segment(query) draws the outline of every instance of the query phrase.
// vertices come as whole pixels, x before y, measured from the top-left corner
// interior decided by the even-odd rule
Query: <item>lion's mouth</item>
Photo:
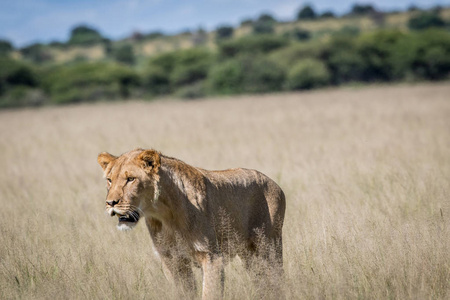
[[[128,216],[119,216],[118,218],[119,222],[137,222],[139,217],[132,216],[126,215]]]
[[[131,211],[124,215],[118,214],[116,213],[118,216],[119,223],[125,222],[134,223],[138,222],[138,221],[140,217],[139,213],[136,211]]]

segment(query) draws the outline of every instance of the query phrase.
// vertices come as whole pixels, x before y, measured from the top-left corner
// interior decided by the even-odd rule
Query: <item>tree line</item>
[[[296,29],[277,35],[270,27],[277,21],[265,13],[251,23],[254,33],[234,39],[232,26],[220,26],[216,31],[216,48],[212,49],[201,45],[190,49],[172,51],[152,56],[137,64],[132,47],[128,44],[114,46],[94,30],[85,25],[73,29],[68,43],[75,44],[103,43],[112,58],[99,61],[74,61],[63,64],[45,64],[35,63],[31,60],[17,60],[8,56],[13,46],[0,42],[0,49],[4,54],[0,56],[0,107],[12,107],[51,104],[61,104],[133,98],[151,98],[172,95],[185,98],[196,98],[211,95],[222,95],[301,90],[340,85],[355,82],[362,83],[448,79],[450,71],[450,34],[447,24],[435,10],[415,13],[408,22],[409,31],[394,29],[381,29],[362,33],[356,28],[343,28],[334,32],[328,39],[314,39],[308,31]],[[318,18],[311,6],[306,6],[299,11],[298,18]],[[373,7],[354,6],[354,13],[373,13]],[[27,50],[31,53],[41,59],[39,51]],[[153,38],[159,37],[159,33],[153,33]]]

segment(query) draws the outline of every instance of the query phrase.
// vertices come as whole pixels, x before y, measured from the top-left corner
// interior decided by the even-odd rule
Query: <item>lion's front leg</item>
[[[177,247],[176,239],[173,235],[165,234],[161,222],[151,218],[147,218],[146,223],[156,251],[161,260],[163,272],[166,278],[177,286],[180,287],[184,295],[191,299],[196,292],[195,278],[193,273],[191,260],[181,253]]]
[[[160,255],[161,260],[163,272],[166,278],[182,289],[182,293],[189,298],[196,294],[196,287],[194,275],[191,267],[191,263],[189,259],[182,257],[174,257]]]
[[[202,268],[203,279],[202,290],[202,299],[205,300],[216,299],[220,299],[223,297],[224,281],[224,263],[223,258],[221,255],[203,252],[199,253],[196,253],[197,259],[200,263]]]

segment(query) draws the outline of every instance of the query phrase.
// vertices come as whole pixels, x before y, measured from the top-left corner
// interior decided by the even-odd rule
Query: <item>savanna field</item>
[[[279,183],[287,197],[287,208],[283,234],[285,281],[283,288],[288,299],[450,299],[450,84],[445,83],[330,89],[312,92],[230,97],[198,101],[113,102],[60,107],[0,111],[1,138],[0,143],[0,205],[0,299],[178,299],[173,287],[165,278],[153,250],[145,224],[141,221],[133,231],[119,232],[115,227],[118,220],[104,214],[105,180],[96,159],[99,152],[106,151],[117,155],[137,147],[152,148],[196,166],[208,169],[242,167],[258,169]],[[254,299],[258,292],[239,259],[226,266],[225,299]],[[200,294],[201,275],[198,269],[196,275]]]

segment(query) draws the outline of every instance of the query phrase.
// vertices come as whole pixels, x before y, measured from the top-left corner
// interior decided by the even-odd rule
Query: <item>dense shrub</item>
[[[328,70],[325,64],[319,60],[310,58],[302,60],[296,63],[289,72],[287,78],[287,87],[292,90],[309,89],[318,87],[323,86],[328,84],[330,79],[330,75]]]
[[[365,15],[370,14],[376,12],[375,8],[370,4],[354,4],[352,7],[350,14],[351,15]]]
[[[450,72],[450,36],[447,31],[443,30],[434,29],[411,34],[402,39],[399,43],[394,53],[393,58],[396,63],[395,67],[396,73],[402,76],[408,75],[415,79],[420,79],[437,80],[447,78]]]
[[[168,52],[151,57],[148,63],[148,67],[151,68],[160,68],[165,74],[169,75],[173,70],[175,66],[176,62],[176,57],[178,52],[173,51],[175,52]]]
[[[413,30],[421,30],[433,27],[444,27],[445,25],[445,21],[441,18],[437,12],[421,12],[421,13],[410,18],[408,22],[408,27]]]
[[[51,54],[48,48],[42,44],[38,43],[37,43],[24,47],[20,49],[20,52],[24,58],[34,63],[39,64],[47,62],[52,60],[53,59]]]
[[[271,60],[275,62],[284,68],[289,69],[293,64],[299,60],[306,58],[311,58],[322,59],[324,56],[327,49],[325,44],[315,41],[314,42],[302,43],[294,43],[287,47],[282,48],[273,52],[268,56]]]
[[[384,30],[371,33],[369,33],[362,36],[357,40],[357,47],[359,55],[363,58],[364,66],[362,77],[363,81],[387,81],[395,79],[399,75],[394,72],[397,63],[394,58],[394,54],[400,41],[404,38],[404,33],[396,30]]]
[[[236,59],[229,59],[221,63],[214,65],[211,69],[208,75],[209,83],[213,92],[220,94],[234,94],[242,92],[244,88],[243,89],[244,70],[240,60]]]
[[[169,93],[183,86],[192,84],[205,79],[214,60],[213,54],[210,50],[203,48],[193,48],[191,49],[174,51],[155,56],[150,59],[148,64],[142,74],[142,80],[143,86],[151,95]]]
[[[117,47],[112,50],[112,55],[113,57],[116,61],[130,65],[133,65],[135,62],[135,56],[133,47],[129,44],[124,44],[122,45]]]
[[[68,42],[68,44],[72,45],[76,45],[87,46],[103,42],[105,40],[104,39],[98,31],[88,26],[82,25],[72,28],[70,38]]]
[[[219,50],[220,56],[227,58],[234,57],[238,55],[245,54],[253,54],[253,55],[261,53],[265,54],[280,48],[287,46],[289,42],[287,38],[273,35],[255,35],[253,36],[247,36],[234,40],[228,41],[223,43],[219,46]]]
[[[259,18],[252,23],[253,31],[254,34],[271,34],[275,32],[275,28],[274,27],[276,23],[276,22],[275,18],[271,15],[267,14],[262,14]]]
[[[18,85],[13,87],[12,87],[5,93],[0,97],[0,107],[3,108],[19,107],[34,106],[38,106],[44,104],[48,100],[46,95],[44,94],[42,90],[34,88],[28,86]]]
[[[336,17],[334,12],[329,10],[327,11],[326,11],[321,14],[320,13],[320,18],[334,18]]]
[[[359,81],[363,79],[363,75],[365,71],[365,63],[363,58],[358,51],[355,38],[347,36],[337,36],[331,40],[324,51],[323,58],[331,74],[331,82],[338,84],[353,81]]]
[[[220,41],[228,39],[232,37],[234,32],[234,28],[231,26],[219,26],[216,30],[216,41]]]
[[[261,21],[258,20],[252,23],[253,33],[256,34],[273,34],[275,31],[273,22],[269,22]]]
[[[11,42],[7,40],[1,39],[0,40],[0,55],[6,55],[10,53],[14,48]]]
[[[52,103],[71,103],[85,101],[92,101],[102,99],[110,99],[127,98],[131,93],[133,88],[139,85],[139,76],[130,68],[113,63],[98,63],[80,63],[75,65],[58,67],[50,71],[47,75],[44,81],[44,87],[50,95]]]
[[[209,69],[213,61],[213,57],[211,52],[209,50],[201,48],[195,48],[191,49],[177,51],[174,55],[175,57],[175,64],[170,74],[171,83],[175,86],[180,86],[193,83],[197,81],[205,79],[207,75]]]
[[[264,57],[258,57],[249,56],[241,58],[244,71],[244,92],[253,93],[260,93],[278,91],[282,90],[285,77],[285,70],[274,62]]]
[[[243,19],[240,23],[240,26],[248,26],[252,25],[254,21],[252,19],[248,18],[245,18],[247,19]]]
[[[30,67],[23,63],[9,58],[0,58],[0,95],[4,91],[10,87],[15,86],[21,86],[36,87],[38,83],[37,76],[35,72]]]
[[[284,69],[274,62],[266,58],[259,56],[253,56],[245,55],[225,61],[213,67],[210,72],[208,78],[211,90],[216,93],[225,94],[242,93],[261,93],[265,92],[278,91],[282,89],[285,78],[285,73]]]
[[[143,72],[142,77],[142,85],[145,89],[150,95],[158,95],[167,94],[171,92],[170,79],[169,74],[159,67],[155,66],[150,66]]]
[[[316,13],[310,5],[306,5],[303,8],[302,7],[298,13],[297,18],[299,20],[310,20],[318,18]]]
[[[45,101],[45,97],[41,91],[37,89],[38,85],[38,77],[36,73],[32,68],[21,62],[8,58],[0,58],[0,107],[7,107],[28,106],[41,104]]]
[[[355,37],[359,35],[361,31],[359,27],[355,26],[347,25],[334,32],[334,36],[342,36]]]
[[[194,84],[184,86],[178,89],[175,95],[176,96],[180,98],[189,99],[196,99],[205,97],[207,92],[206,91],[206,85],[204,81],[200,81],[193,83]]]
[[[307,30],[299,28],[295,28],[291,30],[284,33],[283,36],[287,37],[288,38],[300,41],[306,41],[310,39],[311,37],[311,32]]]

